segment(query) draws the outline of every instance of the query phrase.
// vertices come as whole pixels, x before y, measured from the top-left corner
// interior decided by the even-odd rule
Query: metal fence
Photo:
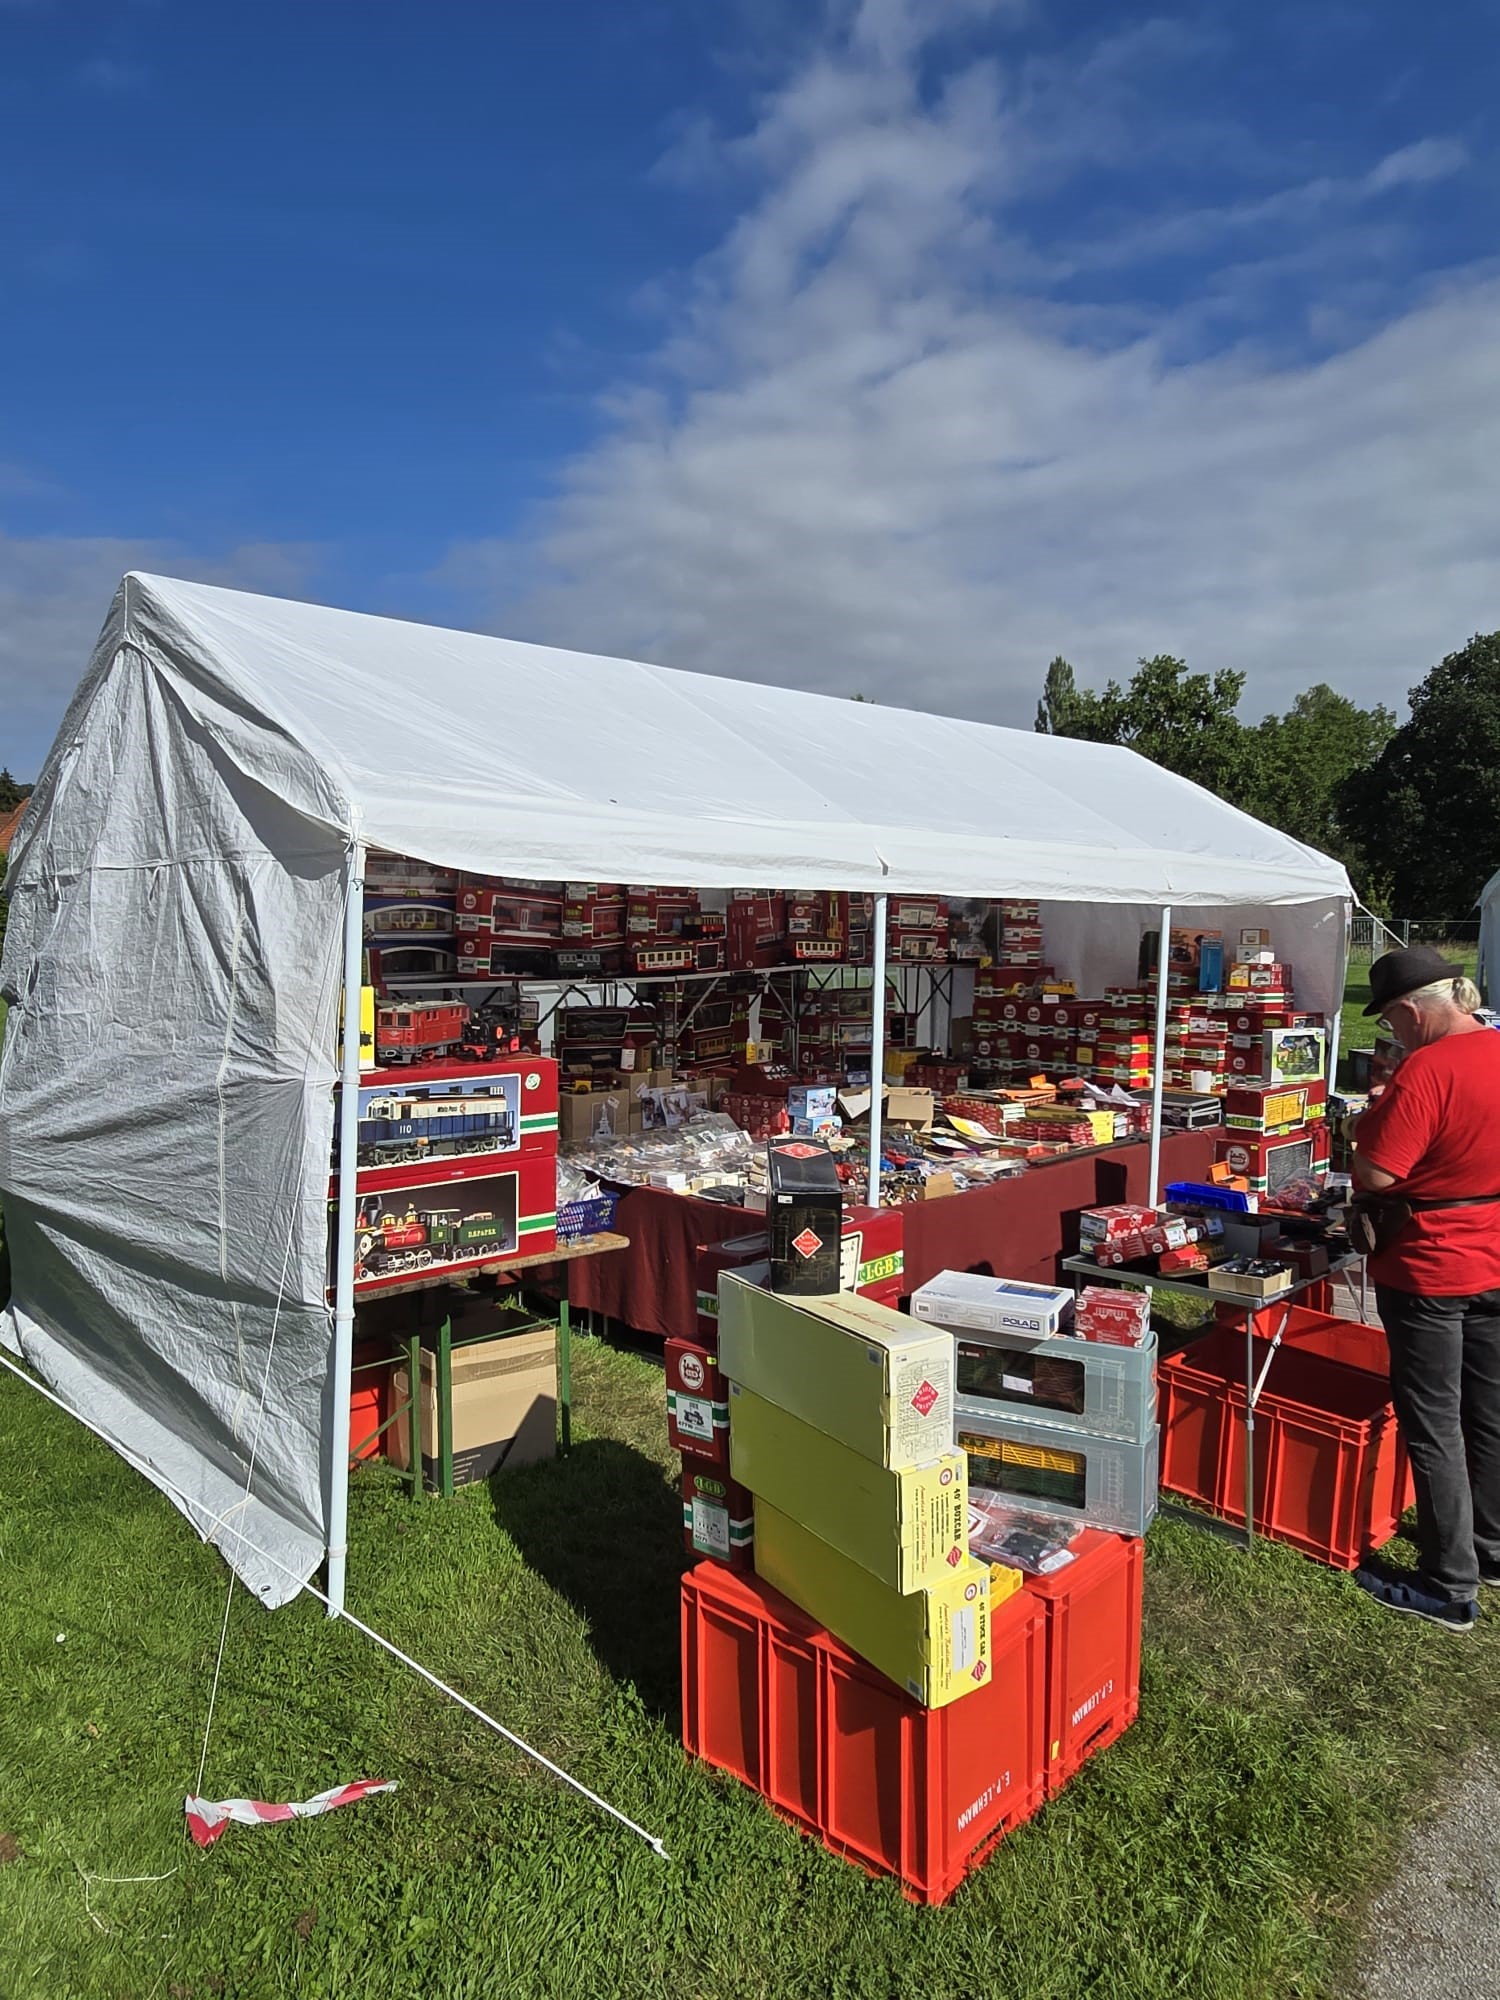
[[[1366,962],[1390,950],[1411,945],[1424,944],[1444,951],[1455,958],[1472,957],[1478,952],[1479,918],[1466,920],[1393,918],[1388,920],[1365,914],[1356,914],[1351,923],[1350,934],[1351,959]]]

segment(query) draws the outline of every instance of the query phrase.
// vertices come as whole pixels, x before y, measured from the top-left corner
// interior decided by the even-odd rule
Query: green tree
[[[29,796],[32,789],[32,785],[15,780],[8,768],[0,767],[0,815],[7,813]]]
[[[1474,637],[1464,649],[1446,656],[1410,694],[1410,719],[1392,733],[1373,762],[1347,779],[1338,794],[1341,820],[1372,862],[1373,888],[1402,916],[1460,921],[1470,917],[1482,885],[1500,866],[1500,631]]]
[[[1348,822],[1343,801],[1347,783],[1376,760],[1397,730],[1394,712],[1378,704],[1366,710],[1321,682],[1299,694],[1285,715],[1268,714],[1253,732],[1254,770],[1251,788],[1243,803],[1259,817],[1288,834],[1342,861],[1361,887],[1370,873],[1364,845]]]
[[[1128,687],[1109,680],[1102,692],[1077,689],[1071,666],[1059,657],[1050,666],[1035,725],[1038,731],[1122,745],[1240,805],[1253,790],[1255,759],[1252,735],[1239,721],[1236,714],[1245,676],[1229,669],[1211,674],[1190,674],[1185,662],[1164,654],[1141,659]]]

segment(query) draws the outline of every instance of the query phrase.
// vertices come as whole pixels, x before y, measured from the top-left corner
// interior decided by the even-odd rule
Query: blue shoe
[[[1379,1604],[1388,1609],[1424,1619],[1448,1631],[1466,1633],[1473,1630],[1478,1616],[1478,1602],[1456,1603],[1434,1596],[1407,1582],[1385,1578],[1366,1570],[1358,1570],[1355,1576],[1356,1583]]]

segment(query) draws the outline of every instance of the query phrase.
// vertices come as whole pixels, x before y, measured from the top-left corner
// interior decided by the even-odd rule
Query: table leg
[[[1254,1443],[1255,1421],[1254,1342],[1255,1313],[1247,1309],[1245,1318],[1246,1336],[1246,1402],[1245,1425],[1245,1528],[1247,1547],[1254,1548]]]
[[[422,1344],[420,1320],[406,1340],[408,1396],[407,1419],[409,1446],[409,1473],[413,1500],[419,1501],[424,1497],[425,1487],[422,1460],[421,1420],[422,1412],[421,1377]]]
[[[452,1333],[450,1312],[444,1309],[438,1325],[436,1367],[437,1440],[439,1465],[439,1491],[442,1499],[452,1498],[454,1491],[452,1380]]]
[[[569,1456],[571,1445],[571,1325],[566,1269],[564,1271],[558,1306],[559,1397],[561,1426],[561,1456]]]

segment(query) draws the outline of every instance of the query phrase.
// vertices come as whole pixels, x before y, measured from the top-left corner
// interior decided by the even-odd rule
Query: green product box
[[[779,1297],[728,1271],[720,1273],[718,1351],[724,1376],[881,1466],[899,1470],[930,1463],[954,1446],[954,1339],[949,1331],[922,1327],[908,1317],[868,1299],[841,1294],[812,1298]]]
[[[962,1565],[967,1553],[968,1492],[965,1453],[952,1449],[927,1465],[897,1470],[886,1469],[737,1384],[730,1384],[730,1465],[737,1481],[900,1592],[910,1592],[950,1575]]]
[[[988,1567],[971,1557],[942,1581],[912,1592],[900,1593],[777,1509],[757,1498],[755,1512],[755,1567],[758,1575],[926,1707],[942,1707],[980,1688],[989,1678],[991,1579]]]

